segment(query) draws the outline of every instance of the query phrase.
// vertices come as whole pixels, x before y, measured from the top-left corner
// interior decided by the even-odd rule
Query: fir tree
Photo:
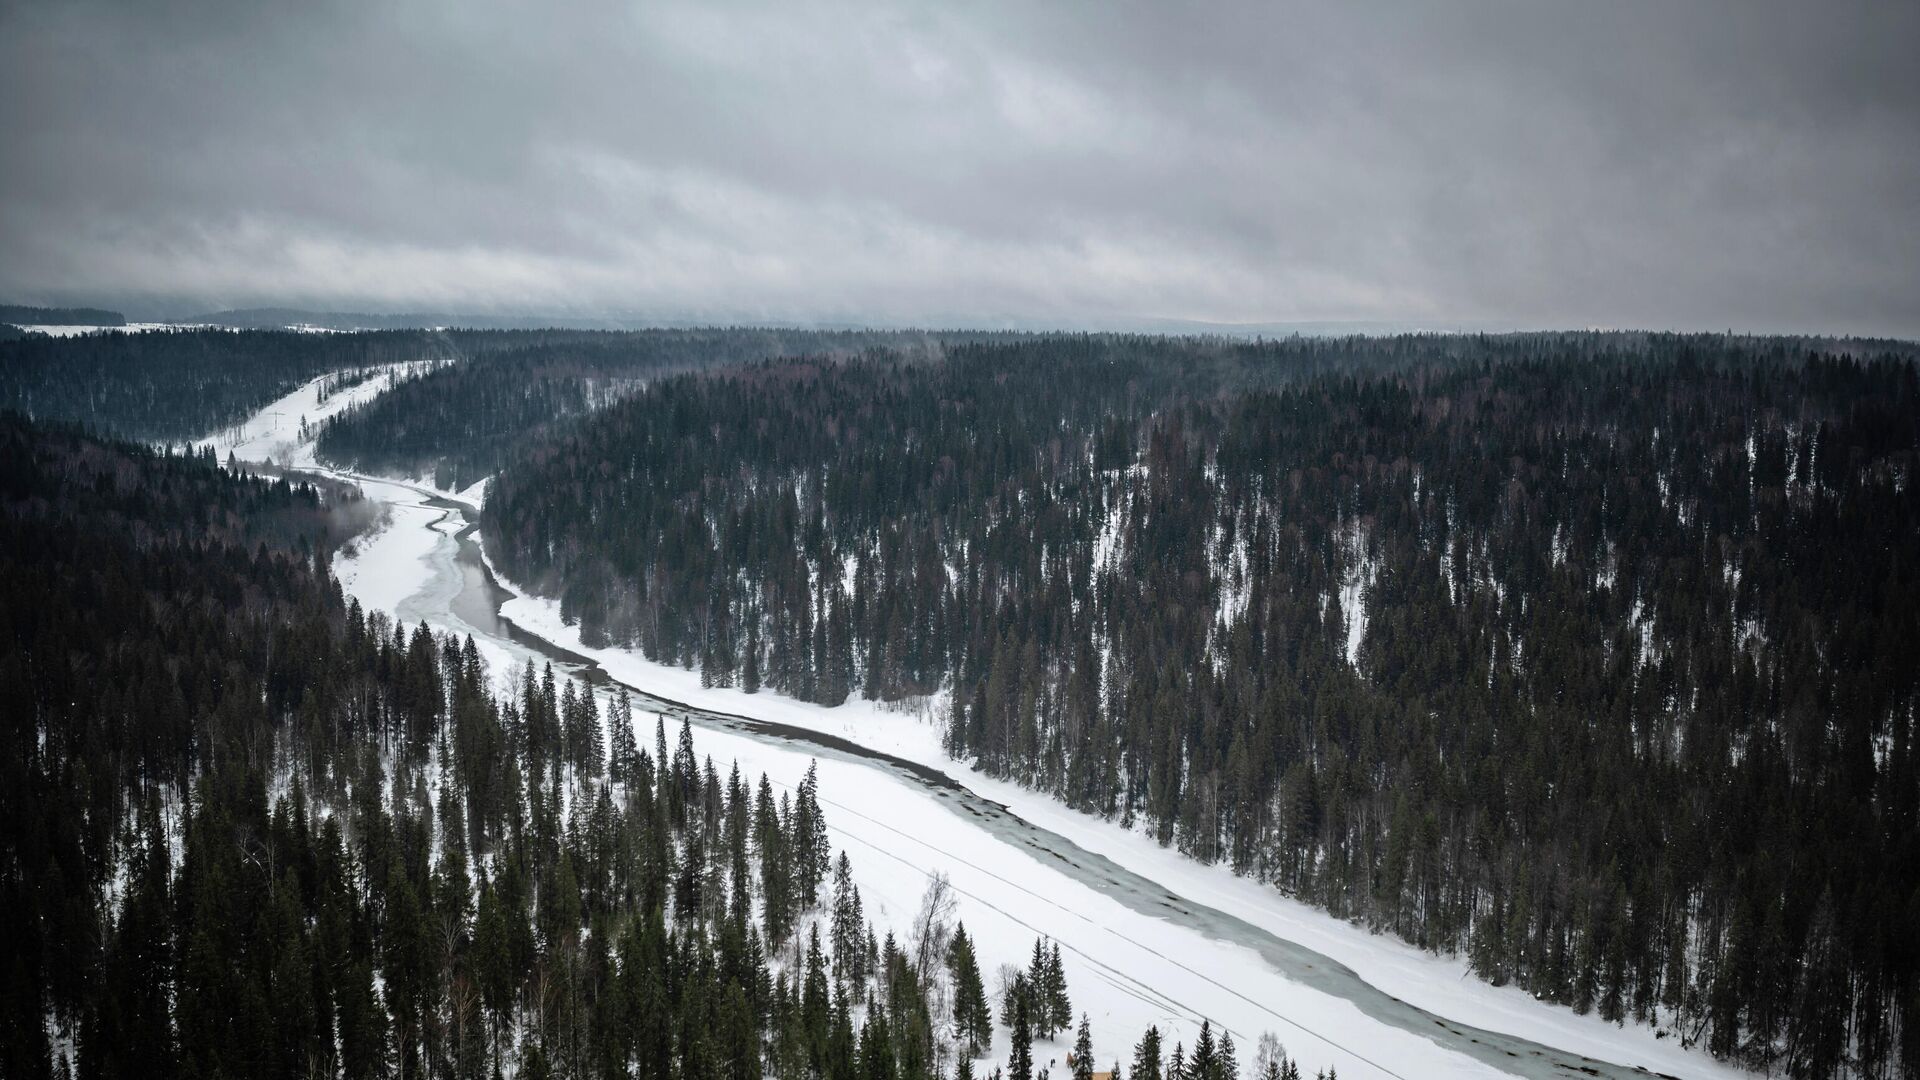
[[[1089,1019],[1084,1013],[1077,1032],[1071,1059],[1071,1080],[1092,1080],[1094,1066]]]
[[[1030,1007],[1031,993],[1024,975],[1016,975],[1009,998],[1011,1047],[1007,1073],[1009,1080],[1031,1080],[1033,1063],[1032,1050],[1033,1033],[1031,1028]]]
[[[1132,1080],[1161,1080],[1162,1074],[1161,1043],[1161,1035],[1156,1026],[1150,1026],[1136,1045],[1130,1073]]]
[[[992,1016],[972,942],[963,923],[957,927],[948,951],[947,965],[954,996],[953,1015],[956,1032],[966,1054],[974,1055],[982,1052],[991,1040]]]

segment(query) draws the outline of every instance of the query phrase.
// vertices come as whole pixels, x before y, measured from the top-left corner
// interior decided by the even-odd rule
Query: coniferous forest
[[[0,323],[15,325],[121,326],[127,321],[120,312],[96,308],[46,307],[0,304]]]
[[[96,334],[60,339],[36,336],[0,342],[0,407],[43,421],[70,421],[130,438],[155,441],[196,440],[243,421],[261,407],[321,375],[404,362],[451,358],[452,353],[444,338],[419,331],[341,335],[214,329],[170,329]]]
[[[1912,349],[1899,343],[1623,334],[1244,341],[1097,335],[775,339],[742,333],[408,332],[336,336],[216,331],[19,341],[0,348],[10,401],[140,438],[177,437],[218,411],[229,424],[308,378],[414,359],[436,364],[325,428],[320,450],[337,463],[464,484],[497,468],[481,520],[489,555],[514,582],[554,595],[590,644],[622,643],[722,684],[825,702],[936,697],[950,753],[1366,926],[1467,960],[1477,975],[1615,1022],[1647,1021],[1726,1060],[1797,1076],[1907,1076],[1920,1065],[1920,784],[1914,748],[1920,624],[1920,381]],[[374,515],[349,486],[251,477],[215,462],[11,415],[3,421],[7,756],[4,768],[4,1075],[224,1074],[950,1077],[1004,1033],[1013,1076],[1032,1077],[1034,1040],[1074,1038],[1076,1014],[1046,943],[989,997],[965,929],[872,926],[812,793],[694,757],[690,735],[550,671],[487,672],[473,646],[347,603],[327,568]],[[1138,1077],[1239,1076],[1230,1037],[1167,1048],[1149,1031],[1135,1047],[1076,1049],[1074,1070],[1122,1057]],[[1257,1076],[1299,1068],[1264,1051]]]
[[[1721,1058],[1798,1075],[1913,1075],[1920,1065],[1920,764],[1915,743],[1920,668],[1920,378],[1906,346],[1703,336],[1574,334],[1243,342],[1062,336],[954,346],[937,365],[884,358],[769,363],[660,380],[535,447],[500,473],[484,511],[489,551],[510,578],[556,595],[589,643],[623,642],[719,685],[764,686],[821,703],[951,692],[946,741],[951,753],[1411,943],[1466,954],[1476,974],[1611,1020],[1657,1020]]]
[[[162,453],[0,413],[0,572],[9,585],[0,608],[0,693],[7,702],[0,828],[0,1076],[345,1077],[632,1076],[716,1080],[785,1076],[885,1080],[965,1075],[997,1026],[971,943],[943,877],[931,878],[922,911],[904,937],[867,922],[846,853],[833,855],[813,773],[791,788],[695,756],[690,728],[655,719],[651,748],[639,744],[632,702],[523,665],[515,693],[498,694],[472,641],[407,628],[346,601],[328,569],[331,552],[365,522],[350,493],[224,470],[209,453]],[[1031,1077],[1035,1041],[1067,1032],[1074,1018],[1057,946],[1034,942],[1034,963],[1002,1001],[1015,1078]],[[1179,1074],[1194,1080],[1229,1080],[1232,1046],[1202,1033],[1211,1057]],[[1081,1017],[1074,1075],[1090,1076],[1094,1053]],[[1285,1055],[1263,1060],[1269,1077],[1298,1075]],[[1158,1032],[1147,1033],[1145,1067],[1158,1080]]]
[[[250,3],[0,0],[0,421],[0,1080],[1920,1080],[1920,0],[1227,4],[974,2]]]
[[[661,377],[744,362],[795,356],[856,356],[885,347],[891,354],[923,358],[936,354],[945,343],[1010,336],[979,333],[812,331],[714,328],[628,332],[554,331],[454,331],[447,338],[470,362],[437,368],[329,419],[319,433],[318,450],[325,459],[364,471],[426,477],[442,488],[461,489],[498,471],[563,422],[618,399]]]

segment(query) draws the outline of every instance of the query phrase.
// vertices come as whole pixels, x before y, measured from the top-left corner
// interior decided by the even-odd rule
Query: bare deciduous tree
[[[914,968],[920,989],[932,1006],[938,998],[944,1003],[945,995],[936,995],[930,992],[945,970],[944,962],[952,937],[953,915],[958,902],[946,873],[937,871],[931,875],[919,912],[913,923],[910,938]]]

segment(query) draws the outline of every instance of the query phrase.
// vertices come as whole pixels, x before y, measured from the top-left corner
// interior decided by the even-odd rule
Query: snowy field
[[[95,333],[136,333],[150,330],[183,329],[197,328],[200,324],[144,323],[129,323],[118,326],[22,324],[19,329],[52,337],[72,337]]]
[[[990,992],[1001,964],[1024,966],[1037,934],[1059,941],[1075,1010],[1090,1015],[1098,1062],[1126,1061],[1148,1024],[1191,1046],[1202,1016],[1232,1032],[1246,1066],[1261,1032],[1273,1031],[1308,1071],[1336,1065],[1343,1077],[1469,1077],[1549,1074],[1517,1061],[1510,1072],[1368,1015],[1344,999],[1289,980],[1251,949],[1215,939],[1177,920],[1144,914],[1051,865],[1051,858],[972,823],[929,790],[859,759],[824,754],[818,758],[823,802],[836,846],[849,852],[870,919],[903,935],[933,871],[948,874],[960,898],[959,916],[974,936]],[[897,710],[855,701],[831,710],[772,694],[701,688],[697,672],[653,664],[623,649],[586,650],[550,601],[522,596],[509,601],[501,613],[540,637],[595,659],[614,677],[662,697],[828,733],[935,768],[1033,823],[1158,883],[1185,901],[1232,915],[1347,965],[1375,987],[1439,1016],[1606,1061],[1682,1077],[1749,1076],[1637,1026],[1619,1028],[1472,978],[1461,960],[1436,957],[1326,916],[1218,867],[1201,866],[1115,824],[1067,810],[1053,799],[987,777],[944,756],[931,709]],[[468,625],[450,610],[462,581],[453,535],[465,524],[460,515],[424,504],[429,490],[411,484],[356,478],[367,495],[387,506],[387,522],[335,563],[342,586],[365,607],[473,636],[498,685],[509,689],[515,666],[533,655],[512,641]],[[776,785],[797,786],[813,755],[789,743],[696,726],[695,746],[724,772],[734,760],[748,776],[764,771]],[[243,459],[258,449],[312,467],[312,447],[298,443],[298,392],[247,424],[232,445]],[[1069,1032],[1035,1047],[1036,1063],[1063,1077]],[[654,715],[637,711],[640,745],[651,745]],[[1004,1028],[982,1066],[1006,1060]],[[478,484],[457,497],[474,503],[483,489]]]
[[[301,422],[313,426],[354,404],[372,400],[419,365],[411,362],[380,367],[365,381],[330,394],[322,401],[323,387],[335,374],[311,380],[291,393],[266,406],[242,424],[215,434],[210,440],[221,461],[230,453],[241,460],[302,468],[315,467],[311,440],[301,438]]]

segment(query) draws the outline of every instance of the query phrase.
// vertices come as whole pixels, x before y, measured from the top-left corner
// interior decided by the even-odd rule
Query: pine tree
[[[1071,1003],[1068,995],[1065,975],[1058,943],[1053,942],[1047,959],[1046,984],[1046,1001],[1049,1012],[1048,1031],[1066,1029],[1071,1023]]]
[[[620,686],[617,691],[610,715],[610,745],[609,775],[612,780],[630,787],[637,782],[639,752],[633,725],[631,699],[626,686]]]
[[[580,766],[589,778],[598,779],[606,774],[606,746],[597,697],[590,687],[585,687],[580,695],[581,733],[581,751]]]
[[[1092,1080],[1094,1069],[1089,1017],[1084,1014],[1079,1025],[1071,1058],[1071,1080]]]
[[[1033,996],[1024,974],[1016,975],[1009,998],[1011,1043],[1010,1057],[1007,1072],[1009,1080],[1032,1080],[1032,1050],[1033,1032],[1031,1027],[1030,1000]]]
[[[1031,998],[1029,1019],[1037,1038],[1051,1039],[1054,1028],[1052,1022],[1053,1013],[1050,959],[1045,938],[1041,937],[1035,940],[1024,984]]]
[[[837,861],[833,892],[833,908],[830,933],[833,952],[833,965],[836,982],[844,986],[849,980],[864,981],[865,922],[859,890],[852,880],[850,860],[843,850]]]
[[[1192,1080],[1223,1080],[1220,1067],[1221,1063],[1209,1021],[1204,1019],[1191,1056],[1186,1063],[1187,1076]]]
[[[947,963],[954,994],[953,1018],[957,1034],[967,1054],[979,1054],[991,1041],[992,1016],[972,943],[962,922],[957,928],[948,952]]]
[[[1136,1045],[1130,1073],[1132,1080],[1162,1080],[1161,1035],[1156,1026],[1150,1026]]]
[[[803,908],[810,908],[818,902],[818,890],[831,866],[831,847],[818,796],[817,762],[810,760],[807,772],[799,786],[795,807],[795,833],[793,840],[797,894]]]
[[[756,694],[761,686],[760,652],[761,648],[757,619],[750,626],[746,653],[744,661],[741,686],[743,691],[748,694]]]
[[[860,1039],[860,1080],[895,1080],[897,1069],[892,1035],[889,1029],[886,1009],[876,1005],[870,1008]]]

